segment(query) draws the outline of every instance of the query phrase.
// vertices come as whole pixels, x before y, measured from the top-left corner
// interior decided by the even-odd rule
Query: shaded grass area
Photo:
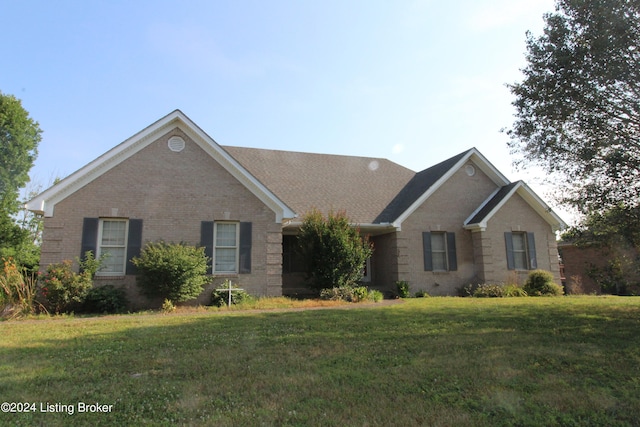
[[[110,413],[40,413],[0,413],[1,425],[328,425],[538,426],[637,425],[640,411],[640,299],[615,297],[484,299],[437,298],[415,299],[393,306],[284,312],[211,312],[169,315],[133,315],[86,319],[61,319],[0,323],[0,402],[30,402],[75,405],[79,402],[114,405]]]

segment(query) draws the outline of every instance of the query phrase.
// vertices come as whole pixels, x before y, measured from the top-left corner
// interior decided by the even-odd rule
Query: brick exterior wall
[[[143,220],[142,243],[163,239],[169,242],[183,242],[194,245],[200,245],[201,221],[231,220],[252,223],[251,273],[217,277],[197,302],[204,303],[209,301],[210,289],[228,277],[250,293],[257,295],[281,295],[281,225],[276,222],[274,213],[184,133],[180,129],[175,128],[57,204],[53,216],[45,218],[41,260],[41,267],[67,259],[74,259],[80,255],[83,217],[101,217],[134,218]],[[101,282],[125,286],[135,308],[149,303],[138,295],[134,275],[115,278],[111,277],[97,280]],[[180,136],[187,142],[182,152],[172,152],[166,143],[171,136]]]
[[[524,284],[529,271],[520,271],[508,270],[507,263],[505,240],[504,232],[534,232],[537,263],[537,268],[552,272],[556,283],[561,285],[559,260],[556,237],[550,225],[531,208],[528,203],[515,193],[501,209],[490,220],[486,231],[481,233],[481,239],[486,239],[491,243],[485,243],[483,247],[490,247],[491,254],[485,256],[484,283],[511,283]]]
[[[476,281],[477,270],[474,260],[473,242],[471,232],[463,229],[464,222],[469,216],[497,187],[477,166],[475,176],[468,176],[463,167],[433,194],[408,218],[402,223],[402,230],[398,233],[398,248],[405,262],[399,269],[399,280],[409,281],[411,293],[421,290],[433,295],[456,295],[459,288]],[[456,233],[457,271],[443,272],[424,271],[424,252],[422,244],[422,232],[439,231]]]
[[[559,264],[556,240],[550,225],[540,216],[517,194],[513,195],[488,223],[487,231],[481,232],[472,232],[463,228],[464,222],[471,214],[498,187],[476,166],[476,175],[468,176],[463,167],[459,170],[402,224],[402,230],[396,234],[398,256],[396,280],[407,280],[412,293],[422,289],[432,295],[457,295],[460,288],[473,283],[499,283],[512,282],[523,283],[529,271],[517,272],[508,269],[504,232],[509,231],[519,231],[534,232],[535,238],[538,268],[551,271],[560,284]],[[439,231],[455,233],[456,245],[457,270],[445,272],[424,271],[422,232]],[[384,277],[394,278],[392,273]],[[394,266],[385,268],[394,271]]]
[[[600,286],[590,277],[588,273],[593,267],[602,268],[606,268],[611,259],[610,251],[594,247],[578,247],[574,245],[565,244],[560,247],[560,252],[563,260],[567,294],[583,294],[600,293]]]

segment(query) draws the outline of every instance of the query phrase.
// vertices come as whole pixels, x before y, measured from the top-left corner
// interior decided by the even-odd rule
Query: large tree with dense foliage
[[[528,64],[523,70],[524,80],[509,86],[515,97],[516,119],[512,128],[507,131],[512,151],[521,156],[517,162],[521,165],[534,164],[541,165],[561,188],[561,201],[574,207],[587,216],[615,209],[617,215],[640,206],[640,0],[556,0],[556,11],[544,15],[545,24],[544,33],[537,38],[528,32],[526,43]]]
[[[25,186],[29,179],[29,172],[36,158],[38,145],[41,139],[41,130],[38,123],[31,118],[18,99],[11,95],[7,95],[0,92],[0,256],[14,256],[20,264],[32,264],[38,260],[34,258],[37,251],[31,239],[31,233],[17,223],[16,214],[20,211],[19,189]]]

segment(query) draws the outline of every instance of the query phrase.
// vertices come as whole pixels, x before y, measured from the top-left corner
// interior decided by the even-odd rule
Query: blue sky
[[[553,11],[553,0],[363,1],[213,1],[170,1],[154,0],[66,1],[0,0],[3,28],[3,63],[0,69],[0,91],[17,96],[44,131],[32,179],[47,186],[54,177],[68,175],[173,110],[180,109],[221,145],[229,145],[387,158],[417,171],[475,146],[511,180],[524,179],[552,205],[546,190],[536,183],[536,174],[514,171],[506,137],[499,129],[513,124],[512,96],[504,84],[521,80],[520,69],[525,66],[525,32],[542,33],[543,13]]]

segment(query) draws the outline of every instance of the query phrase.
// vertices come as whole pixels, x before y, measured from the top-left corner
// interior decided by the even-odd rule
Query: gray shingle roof
[[[505,197],[509,195],[513,188],[517,186],[521,181],[517,181],[502,187],[495,193],[491,199],[489,199],[475,215],[467,221],[467,225],[476,224],[482,223],[495,207],[499,205]]]
[[[339,211],[344,210],[349,218],[356,223],[365,224],[392,222],[431,186],[462,158],[467,152],[460,154],[418,173],[388,160],[377,158],[320,154],[226,146],[222,147],[254,176],[300,216],[314,208],[326,212],[330,210]]]
[[[307,153],[225,146],[223,148],[254,176],[300,216],[314,208],[318,209],[325,213],[330,210],[345,212],[352,221],[362,224],[371,223],[386,205],[415,174],[411,170],[385,159],[375,158]]]
[[[385,208],[375,220],[376,223],[393,222],[404,212],[423,194],[464,157],[470,150],[468,150],[415,174],[414,176],[407,184]]]

